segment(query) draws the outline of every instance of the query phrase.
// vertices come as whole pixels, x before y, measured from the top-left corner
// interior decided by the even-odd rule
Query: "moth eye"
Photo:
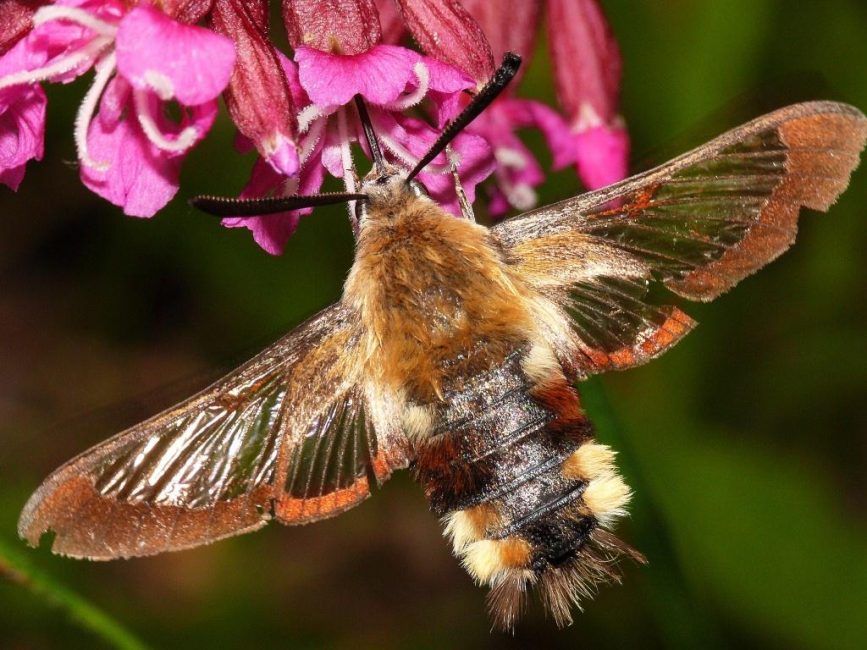
[[[409,188],[416,197],[421,197],[430,198],[429,194],[425,187],[419,182],[415,180],[411,180],[409,184]]]

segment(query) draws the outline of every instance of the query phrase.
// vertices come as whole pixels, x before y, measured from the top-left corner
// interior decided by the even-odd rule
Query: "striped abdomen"
[[[457,557],[479,583],[490,585],[489,606],[498,625],[509,628],[520,613],[528,585],[538,585],[544,602],[560,625],[570,622],[570,607],[598,581],[615,577],[610,559],[630,549],[604,530],[622,513],[631,493],[615,472],[611,450],[592,441],[591,425],[580,408],[578,394],[557,368],[533,363],[532,354],[526,349],[514,353],[499,367],[475,377],[454,380],[446,389],[430,436],[419,446],[416,471],[434,512],[443,519]]]

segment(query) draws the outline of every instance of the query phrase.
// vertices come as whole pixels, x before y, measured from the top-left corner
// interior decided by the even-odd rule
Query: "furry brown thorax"
[[[416,402],[428,402],[442,396],[442,386],[450,374],[473,374],[500,362],[520,343],[534,338],[532,320],[523,300],[530,292],[505,263],[487,228],[451,215],[431,200],[417,184],[407,185],[400,174],[365,179],[363,190],[372,198],[361,212],[360,228],[355,261],[345,286],[344,300],[358,309],[373,339],[371,349],[372,368],[392,390],[405,390],[409,399]]]

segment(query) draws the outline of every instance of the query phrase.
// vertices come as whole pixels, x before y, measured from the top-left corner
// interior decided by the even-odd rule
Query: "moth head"
[[[354,99],[374,166],[361,182],[360,191],[325,193],[313,195],[293,195],[251,199],[205,196],[194,197],[191,202],[194,207],[217,216],[263,216],[310,207],[355,201],[356,226],[361,226],[375,212],[386,216],[395,208],[408,206],[407,201],[430,200],[426,189],[416,178],[451,142],[464,128],[484,111],[505,88],[517,72],[521,58],[507,51],[501,65],[487,84],[479,90],[466,106],[448,125],[412,169],[407,172],[396,167],[384,159],[365,104],[360,94]]]
[[[404,209],[416,200],[430,200],[429,193],[422,183],[417,180],[407,180],[407,171],[384,162],[382,166],[375,166],[363,179],[360,186],[360,193],[365,195],[366,199],[357,201],[355,209],[358,224],[362,225],[370,219],[372,214],[386,217],[398,210]]]

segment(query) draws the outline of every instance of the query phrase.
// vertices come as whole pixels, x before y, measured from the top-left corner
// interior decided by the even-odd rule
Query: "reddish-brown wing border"
[[[19,534],[34,546],[48,529],[56,533],[52,551],[65,555],[97,559],[138,556],[188,548],[261,528],[275,515],[282,523],[300,523],[332,516],[355,504],[369,494],[367,472],[345,490],[312,496],[310,505],[296,498],[294,511],[283,491],[286,481],[286,458],[303,433],[317,435],[321,432],[301,424],[313,419],[324,403],[347,392],[345,387],[359,375],[353,342],[358,336],[356,315],[338,302],[318,314],[247,363],[192,398],[82,453],[54,472],[30,498],[19,517]],[[243,402],[243,390],[239,398],[238,387],[254,386],[258,377],[276,372],[288,383],[280,415],[270,433],[277,447],[275,468],[239,496],[224,500],[214,499],[204,507],[120,499],[102,494],[95,486],[106,461],[128,444],[155,438],[186,414],[201,412],[214,404],[231,409],[233,401]],[[392,434],[383,437],[371,470],[383,481],[393,469],[407,464],[408,458],[396,451],[397,438]]]

